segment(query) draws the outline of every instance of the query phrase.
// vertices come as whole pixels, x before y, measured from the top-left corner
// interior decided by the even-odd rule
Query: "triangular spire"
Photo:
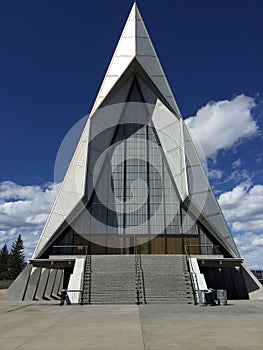
[[[189,247],[195,247],[195,254],[213,254],[218,256],[209,257],[202,256],[202,265],[208,277],[212,282],[214,276],[226,277],[226,284],[235,289],[240,284],[243,293],[244,287],[242,274],[235,277],[238,272],[235,268],[225,269],[225,274],[221,273],[221,266],[239,266],[241,260],[236,246],[196,151],[191,137],[181,116],[136,4],[134,3],[104,80],[90,115],[85,125],[55,202],[39,240],[31,262],[27,266],[8,291],[9,296],[21,299],[32,294],[33,287],[37,296],[39,284],[48,290],[56,270],[45,270],[43,274],[35,266],[32,270],[31,265],[50,267],[58,260],[55,256],[57,246],[63,247],[60,254],[77,254],[86,246],[86,254],[135,254],[134,247],[138,253],[155,254],[186,254]],[[76,259],[71,281],[77,282],[77,289],[81,289],[81,270],[84,265],[84,259]],[[259,289],[258,285],[243,265],[244,280],[250,292]],[[190,258],[198,270],[194,270],[194,275],[199,270],[196,258]],[[205,260],[214,267],[207,271],[207,265],[203,266]],[[26,288],[30,285],[30,293]],[[63,265],[65,260],[61,255]]]
[[[153,83],[173,112],[180,118],[180,113],[172,92],[164,73],[154,48],[142,18],[136,3],[136,1],[131,10],[118,43],[102,84],[95,102],[93,106],[91,114],[99,107],[113,87],[131,63],[135,59],[151,79]]]
[[[203,171],[200,161],[195,155],[195,150],[171,91],[136,4],[134,3],[94,105],[90,117],[87,122],[65,177],[56,201],[52,209],[33,256],[38,257],[52,244],[53,240],[65,230],[66,222],[75,219],[84,203],[88,203],[93,192],[92,184],[89,172],[92,168],[91,164],[103,153],[105,146],[109,147],[118,124],[123,108],[122,104],[131,101],[135,102],[140,101],[148,103],[152,106],[153,113],[149,113],[164,155],[181,202],[190,211],[196,210],[196,218],[225,248],[233,256],[238,256],[238,252],[230,232],[226,224],[222,213],[210,186],[206,175]],[[107,129],[108,122],[115,127],[110,129],[100,142],[94,147],[90,141],[92,128]],[[114,116],[108,116],[107,109],[101,108],[99,113],[95,113],[97,109],[106,104],[114,105]],[[113,124],[111,117],[116,119]],[[102,171],[97,171],[98,176]]]

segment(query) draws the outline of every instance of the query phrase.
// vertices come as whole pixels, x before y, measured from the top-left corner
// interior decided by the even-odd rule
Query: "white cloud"
[[[36,245],[38,237],[43,227],[56,196],[59,185],[50,183],[41,186],[35,185],[22,186],[10,181],[7,181],[0,183],[0,247],[5,243],[9,244],[17,238],[18,234],[21,234],[24,242],[26,256],[30,257]]]
[[[243,231],[252,231],[257,232],[263,231],[263,214],[262,210],[263,202],[263,185],[255,185],[251,187],[247,184],[240,184],[231,191],[221,194],[219,198],[219,203],[229,224],[230,224],[232,231],[236,232]]]
[[[217,169],[213,169],[210,171],[208,171],[208,177],[211,179],[221,179],[223,174],[223,171]]]
[[[240,167],[242,163],[241,159],[240,158],[238,159],[232,163],[232,168],[235,169]]]
[[[256,105],[254,98],[249,97],[242,94],[231,100],[226,100],[214,102],[210,102],[205,106],[198,110],[195,116],[187,118],[185,121],[192,134],[198,139],[205,153],[206,157],[215,157],[220,150],[229,148],[245,137],[249,137],[257,132],[257,126],[255,121],[252,116],[252,110]]]
[[[230,226],[232,232],[236,232],[234,238],[242,258],[244,258],[247,265],[252,269],[263,269],[263,212],[262,208],[263,204],[263,185],[251,185],[247,183],[242,183],[231,190],[220,195],[219,199],[219,203],[222,209],[226,219]]]
[[[243,257],[246,264],[250,269],[262,269],[263,267],[263,253],[262,255],[263,247],[263,233],[259,234],[258,234],[251,232],[245,232],[247,233],[236,235],[238,236],[234,237],[236,243],[242,257]]]
[[[249,183],[251,182],[253,177],[253,172],[252,174],[246,169],[237,169],[233,171],[232,172],[229,176],[228,176],[224,182],[226,183],[230,181],[232,181],[236,183],[245,182],[245,183]]]

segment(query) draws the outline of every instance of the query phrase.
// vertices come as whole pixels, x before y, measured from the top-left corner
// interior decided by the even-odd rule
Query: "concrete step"
[[[141,255],[141,267],[143,271],[144,280],[142,280],[141,270],[135,261],[139,262],[136,256],[118,255],[97,255],[91,257],[91,261],[90,265],[86,267],[85,294],[87,302],[90,293],[91,304],[133,304],[137,302],[136,279],[136,273],[139,274],[138,286],[144,284],[147,303],[178,303],[187,304],[193,302],[193,294],[185,257],[176,255]],[[139,298],[144,299],[143,291],[139,289]],[[91,284],[91,291],[88,290]]]

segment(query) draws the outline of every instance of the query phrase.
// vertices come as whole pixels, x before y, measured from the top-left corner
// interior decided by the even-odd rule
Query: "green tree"
[[[15,279],[19,274],[22,270],[25,264],[25,258],[23,241],[20,234],[19,235],[17,239],[17,240],[12,243],[11,252],[10,250],[9,268],[10,274],[12,279]]]
[[[9,267],[9,254],[8,249],[6,244],[5,243],[0,252],[0,280],[9,279],[10,279],[10,275],[8,267]]]

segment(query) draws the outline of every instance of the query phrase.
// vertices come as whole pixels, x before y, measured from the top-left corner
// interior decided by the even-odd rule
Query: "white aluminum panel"
[[[66,191],[73,192],[80,195],[77,197],[81,198],[83,194],[84,190],[84,186],[85,168],[83,167],[71,165],[68,171],[67,176],[67,182],[63,183],[62,187],[62,191]]]
[[[178,121],[177,117],[170,111],[158,100],[157,101],[156,105],[152,118],[155,128],[162,129],[169,126],[174,123]]]
[[[47,238],[46,238],[42,236],[41,235],[38,241],[37,245],[34,252],[32,256],[32,258],[36,258],[38,253],[39,252],[40,252],[43,247],[44,247],[47,242]]]
[[[134,4],[127,20],[111,61],[102,85],[91,112],[92,114],[96,110],[107,95],[115,83],[112,79],[110,84],[109,76],[115,75],[118,79],[122,74],[132,60],[135,55],[135,20],[136,4]]]
[[[37,256],[40,252],[44,245],[48,244],[47,238],[51,238],[56,231],[63,222],[65,218],[74,208],[77,201],[68,200],[68,196],[66,196],[64,190],[75,191],[79,194],[74,195],[79,201],[84,194],[84,182],[86,170],[86,165],[87,157],[84,155],[87,154],[87,143],[80,140],[86,140],[89,132],[89,119],[85,126],[78,145],[74,154],[70,165],[68,169],[55,202],[46,223],[39,240],[39,243],[34,253],[34,256]],[[85,165],[81,167],[73,166],[73,162],[77,163]],[[66,199],[67,203],[66,204],[67,208],[65,210],[65,204],[61,205]]]
[[[106,79],[110,76],[116,76],[120,77],[120,76],[125,70],[127,68],[133,57],[131,56],[114,56],[114,60],[110,66],[108,73],[107,71]],[[106,81],[105,82],[103,85],[105,85]]]
[[[185,188],[186,187],[185,184],[184,178],[183,174],[180,174],[176,176],[175,175],[174,180],[175,181],[180,197],[181,195],[181,199],[184,199],[186,195]]]
[[[182,149],[180,148],[172,150],[167,154],[167,159],[169,159],[169,164],[173,163],[173,175],[176,176],[182,174],[184,170],[184,167],[182,159],[183,158]]]
[[[59,227],[62,223],[63,223],[64,219],[63,215],[54,213],[52,213],[43,231],[41,239],[43,237],[47,239],[49,239]]]
[[[88,143],[86,142],[79,142],[79,143],[76,149],[75,155],[74,155],[72,164],[75,166],[80,166],[84,167],[86,166],[87,156],[87,151]]]
[[[90,123],[90,119],[88,118],[83,130],[82,135],[81,133],[80,141],[83,142],[87,141],[88,139],[89,131]]]
[[[92,111],[92,113],[96,110],[103,100],[107,95],[115,83],[110,77],[116,77],[116,80],[119,79],[132,60],[135,56],[158,88],[163,96],[174,111],[180,116],[180,112],[179,111],[168,83],[166,79],[159,61],[146,29],[144,25],[136,4],[134,4],[121,36],[118,44],[101,87],[100,91],[94,104]],[[134,19],[136,15],[136,24]]]
[[[187,169],[188,181],[189,193],[203,192],[206,191],[206,193],[209,189],[209,184],[203,169],[201,166],[196,166],[192,167],[188,167]]]
[[[155,56],[138,56],[137,54],[137,58],[146,72],[148,73],[150,77],[155,76],[160,76],[163,78],[164,78],[164,74],[157,57]],[[170,95],[170,90],[166,85],[166,90],[163,96]],[[169,90],[169,94],[168,92]]]
[[[231,235],[228,227],[223,217],[222,213],[218,213],[217,215],[211,216],[207,218],[208,220],[219,233],[220,231],[220,235],[223,239],[231,237]]]
[[[92,109],[91,114],[92,114],[96,111],[103,101],[105,97],[106,96],[98,94],[95,102]],[[102,90],[102,87],[101,88]]]
[[[152,44],[149,37],[143,37],[137,36],[136,41],[136,54],[139,56],[144,56],[155,55],[154,48],[153,50]]]
[[[149,35],[143,21],[140,13],[137,7],[136,8],[136,35],[139,37],[149,37]]]
[[[221,215],[221,210],[218,203],[213,194],[212,191],[210,191],[206,193],[206,199],[205,206],[204,210],[206,215],[208,216],[212,215],[216,213],[220,213]]]
[[[134,37],[135,29],[134,13],[134,9],[131,11],[122,33],[121,36],[122,39],[127,38],[129,38]],[[116,50],[117,51],[118,49],[118,45]],[[118,44],[119,46],[119,43]]]
[[[183,173],[179,173],[178,175],[178,168],[174,161],[174,159],[168,154],[166,154],[167,161],[169,165],[170,170],[174,178],[175,184],[176,182],[177,189],[181,198],[183,198],[185,191],[183,177]]]
[[[102,85],[100,92],[99,98],[101,98],[103,99],[109,92],[116,82],[118,80],[119,76],[117,73],[115,76],[106,76],[106,78]]]
[[[163,97],[177,114],[180,115],[180,113],[177,105],[173,97],[173,94],[167,81],[157,56],[136,56],[138,61],[142,66],[151,79],[158,89],[162,95]]]
[[[172,138],[176,144],[181,147],[183,146],[181,131],[180,121],[175,121],[174,123],[169,126],[166,127],[162,129],[163,132],[170,136],[171,140]]]
[[[166,150],[168,152],[172,151],[174,149],[181,148],[180,137],[181,136],[177,137],[178,135],[178,128],[177,128],[173,125],[172,125],[167,129],[158,129],[158,135],[161,142],[163,146]]]
[[[78,203],[81,199],[81,196],[78,194],[70,192],[66,192],[62,191],[60,194],[58,205],[60,207],[61,211],[65,218],[68,216]]]
[[[118,125],[120,117],[123,111],[125,103],[121,103],[116,105],[111,106],[110,111],[112,112],[109,119],[109,109],[107,108],[102,108],[95,112],[90,118],[90,133],[89,137],[92,139],[101,132],[103,132],[110,127],[114,125]],[[119,91],[118,93],[115,95],[118,95]]]
[[[179,193],[182,199],[184,199],[187,193],[187,188],[185,170],[184,144],[181,131],[181,127],[180,123],[173,113],[167,109],[168,108],[158,102],[158,104],[155,109],[153,115],[152,119],[158,135],[162,147],[167,159],[169,167],[171,171],[173,176]]]
[[[188,139],[187,141],[185,137],[185,148],[187,163],[190,166],[202,166],[196,150],[192,140],[189,139],[190,136],[187,132],[186,134],[184,129],[184,137],[185,135]]]
[[[186,123],[183,123],[183,127],[184,137],[185,142],[192,141],[191,136],[190,138],[190,134],[186,125],[184,124]]]
[[[166,130],[167,128],[169,132],[169,130],[170,126],[176,123],[177,124],[178,124],[177,128],[180,127],[179,121],[177,119],[174,115],[174,114],[169,115],[166,111],[160,110],[159,112],[159,109],[157,113],[156,111],[153,116],[153,120],[154,124],[157,129]],[[180,135],[178,135],[178,137],[176,138],[177,144],[179,139],[180,141]],[[176,132],[178,133],[177,129]]]
[[[121,56],[126,55],[124,56],[129,56],[134,57],[135,55],[135,46],[134,33],[134,29],[133,31],[133,36],[126,37],[122,37],[119,43],[115,53],[115,57]]]
[[[190,142],[188,141],[189,142],[185,142],[185,148],[187,164],[192,167],[195,166],[202,166],[199,164],[201,164],[196,152],[196,151],[192,146]]]
[[[190,194],[189,196],[194,202],[199,211],[199,212],[203,212],[206,215],[208,215],[207,211],[210,213],[208,214],[213,214],[218,213],[218,207],[217,209],[213,202],[213,204],[211,210],[206,210],[209,208],[205,208],[205,204],[207,200],[207,197],[210,192],[206,191],[199,193],[194,193],[194,195]],[[212,211],[213,209],[213,213]]]

